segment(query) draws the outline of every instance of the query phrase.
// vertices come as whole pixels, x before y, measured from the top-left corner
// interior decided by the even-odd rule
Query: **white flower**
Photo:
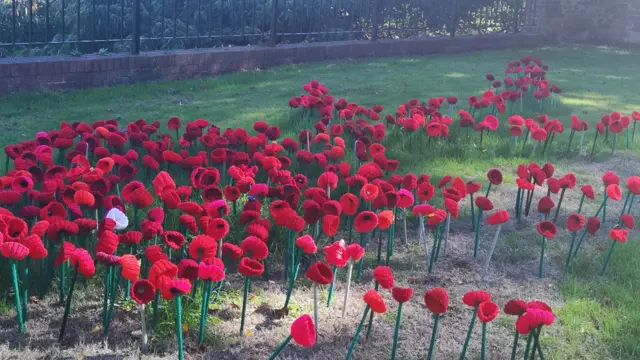
[[[129,223],[129,221],[126,215],[121,211],[117,208],[113,207],[106,215],[106,218],[113,219],[116,223],[115,230],[123,230],[127,228]]]

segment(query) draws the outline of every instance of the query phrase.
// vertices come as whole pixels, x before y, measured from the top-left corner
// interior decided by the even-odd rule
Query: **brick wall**
[[[540,33],[561,41],[573,41],[603,43],[608,44],[631,43],[640,43],[640,0],[538,0],[537,17]]]
[[[47,90],[68,89],[108,86],[163,79],[178,79],[196,76],[221,74],[235,71],[314,61],[354,58],[396,56],[426,55],[440,53],[455,53],[479,50],[535,47],[549,44],[545,37],[534,34],[505,34],[499,35],[447,38],[421,38],[372,41],[359,41],[282,45],[275,47],[245,47],[147,52],[136,56],[123,54],[47,57],[17,58],[0,58],[0,93]]]

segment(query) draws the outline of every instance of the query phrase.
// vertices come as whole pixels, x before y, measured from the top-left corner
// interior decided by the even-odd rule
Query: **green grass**
[[[302,94],[301,85],[315,78],[327,85],[333,95],[368,106],[385,105],[385,113],[394,113],[396,107],[412,98],[424,100],[430,97],[456,95],[464,105],[468,95],[479,94],[487,88],[484,73],[494,73],[501,79],[507,62],[529,54],[540,57],[550,66],[549,79],[564,89],[559,105],[548,114],[558,118],[568,127],[570,114],[576,114],[594,124],[604,112],[616,110],[626,113],[640,109],[640,82],[635,81],[639,52],[592,46],[566,46],[531,50],[515,50],[410,58],[391,58],[296,65],[180,81],[167,81],[79,91],[0,96],[0,146],[32,138],[38,130],[58,128],[60,122],[90,121],[115,117],[126,123],[142,118],[164,122],[174,114],[188,120],[204,117],[220,127],[250,126],[256,119],[279,124],[287,135],[300,130],[288,122],[288,98]],[[561,337],[545,336],[543,342],[551,344],[548,359],[634,359],[640,357],[640,308],[637,301],[640,296],[640,244],[630,242],[617,248],[606,277],[597,274],[602,256],[583,257],[561,288],[567,304],[558,311],[558,319],[563,325]],[[531,160],[511,153],[509,137],[488,135],[485,152],[476,148],[477,134],[472,133],[470,142],[452,128],[452,141],[441,142],[437,147],[411,150],[405,135],[390,133],[384,143],[389,144],[389,157],[400,159],[403,171],[426,172],[436,178],[445,174],[481,179],[490,167],[515,168],[516,164]],[[558,138],[548,156],[549,161],[569,163],[575,155],[565,156],[567,132]],[[598,143],[599,158],[608,156],[605,144]],[[527,107],[523,115],[534,116],[540,108]],[[162,319],[170,329],[171,317],[165,313]],[[585,146],[590,147],[593,133],[585,137]],[[516,261],[524,255],[513,253],[509,257]],[[185,320],[194,329],[197,318]],[[619,139],[619,149],[625,142]],[[631,150],[634,157],[640,152]]]

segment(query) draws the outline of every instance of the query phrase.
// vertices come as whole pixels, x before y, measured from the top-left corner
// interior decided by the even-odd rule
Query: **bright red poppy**
[[[505,210],[500,210],[488,216],[488,224],[493,225],[501,224],[506,223],[509,219],[509,213]]]
[[[483,323],[487,323],[492,321],[498,316],[499,312],[499,308],[497,304],[489,300],[481,303],[478,307],[478,317]]]
[[[377,291],[373,289],[369,289],[363,296],[363,301],[370,307],[373,312],[378,313],[385,313],[387,309],[386,305],[383,299]]]
[[[370,211],[363,211],[356,216],[355,221],[355,227],[356,231],[365,233],[374,230],[378,225],[378,219],[375,213]]]
[[[251,259],[247,257],[243,257],[240,261],[238,265],[238,270],[243,276],[250,277],[254,277],[262,275],[264,271],[264,265],[256,260]]]
[[[622,215],[621,215],[620,219],[622,223],[627,229],[631,230],[633,229],[635,225],[635,221],[632,214],[624,214]]]
[[[620,188],[619,185],[615,184],[608,184],[606,188],[606,193],[609,198],[613,200],[619,201],[622,197],[622,193]]]
[[[344,267],[349,259],[349,257],[346,251],[346,246],[344,240],[340,240],[324,247],[323,251],[325,255],[325,261],[330,264],[339,267]]]
[[[583,194],[588,198],[592,200],[595,199],[595,193],[593,187],[590,185],[583,185],[580,189]]]
[[[480,196],[475,199],[475,205],[479,208],[484,211],[489,211],[493,210],[494,207],[492,203],[488,198],[481,196]]]
[[[616,227],[610,230],[610,239],[620,242],[626,242],[628,239],[628,235],[629,231],[625,229],[616,226]]]
[[[119,262],[121,266],[121,276],[126,279],[130,281],[136,281],[140,273],[140,265],[137,260],[135,255],[125,254],[120,257]]]
[[[307,313],[295,319],[290,328],[290,332],[291,336],[295,342],[299,345],[306,347],[310,347],[314,345],[316,340],[316,335],[315,326],[312,319]]]
[[[306,272],[306,277],[310,280],[318,284],[323,285],[327,285],[332,283],[334,277],[333,272],[331,268],[326,262],[318,261],[309,266]]]
[[[469,306],[474,307],[478,305],[483,302],[492,300],[491,299],[491,295],[488,293],[484,291],[470,291],[464,294],[462,299],[463,303]]]
[[[436,314],[440,314],[444,313],[448,309],[449,303],[449,296],[446,290],[439,287],[435,287],[425,292],[424,297],[424,301],[426,306],[432,313]]]
[[[359,261],[364,255],[365,251],[363,247],[358,244],[350,244],[345,248],[343,256],[352,261],[355,262]]]

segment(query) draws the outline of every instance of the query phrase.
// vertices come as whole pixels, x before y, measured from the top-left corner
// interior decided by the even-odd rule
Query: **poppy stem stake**
[[[269,358],[269,360],[273,360],[277,358],[277,357],[280,353],[289,343],[292,339],[292,337],[290,334],[276,349]]]
[[[251,279],[249,278],[251,277],[246,276],[245,279],[244,284],[243,303],[242,308],[241,321],[240,334],[242,335],[244,331],[245,322],[246,308],[249,289]]]
[[[402,311],[402,307],[403,303],[401,301],[398,305],[398,310],[396,318],[395,330],[394,331],[394,337],[392,349],[391,360],[395,360],[396,353],[397,349],[397,345],[399,334],[401,319]]]
[[[350,344],[346,358],[346,360],[350,359],[353,352],[353,350],[357,341],[363,325],[370,308],[368,304],[365,308],[363,315],[359,323],[354,336],[351,343]]]
[[[78,273],[78,265],[76,265],[74,269],[73,277],[72,277],[70,289],[66,299],[66,304],[61,328],[58,341],[61,343],[64,337],[65,332],[67,323],[71,308],[71,302],[75,285],[77,279]]]
[[[478,212],[476,222],[475,228],[474,247],[474,258],[477,258],[478,249],[479,245],[479,237],[480,225],[480,221],[482,217],[483,210],[480,208],[478,208]]]
[[[512,347],[511,360],[515,360],[516,359],[517,349],[518,345],[519,335],[518,331],[515,331],[513,346]]]
[[[141,328],[142,348],[142,352],[143,354],[147,352],[148,348],[148,337],[146,319],[145,309],[145,305],[141,304],[139,308],[141,319]]]
[[[24,332],[24,325],[23,321],[22,306],[20,299],[20,294],[18,282],[17,268],[17,264],[15,260],[11,260],[12,278],[14,288],[17,318],[19,327],[19,332],[22,333]]]
[[[427,358],[427,360],[432,360],[433,355],[434,351],[436,338],[437,336],[437,332],[439,320],[439,314],[434,314],[434,322],[431,336],[429,348]]]
[[[329,288],[329,292],[327,300],[327,307],[331,307],[332,303],[333,293],[335,282],[336,277],[338,268],[334,265],[332,265],[333,274],[333,278]]]
[[[541,279],[542,277],[543,270],[544,256],[546,245],[546,237],[544,236],[542,236],[541,252],[539,264],[538,274],[538,278]]]
[[[598,135],[598,131],[595,132],[594,141],[592,147],[591,153],[590,155],[590,159],[593,160],[593,157],[595,149],[597,139]]]
[[[604,275],[605,272],[609,263],[610,259],[614,249],[617,242],[618,241],[613,240],[606,257],[602,268],[601,275]]]
[[[212,281],[206,281],[203,286],[202,303],[201,307],[200,326],[199,331],[198,344],[202,344],[204,339],[204,335],[207,315],[208,311],[208,307],[211,291]]]
[[[459,360],[464,360],[465,359],[466,353],[472,333],[473,328],[475,323],[475,321],[478,311],[478,305],[474,305],[474,311],[472,317],[463,346],[461,354]]]
[[[182,314],[182,307],[181,300],[182,296],[178,294],[175,298],[176,314],[176,328],[178,347],[178,360],[184,360],[183,347],[183,337]],[[244,321],[244,312],[242,321]]]
[[[562,202],[563,200],[566,188],[567,187],[563,187],[563,188],[561,191],[560,197],[556,209],[553,220],[554,225],[557,221],[557,220]]]

